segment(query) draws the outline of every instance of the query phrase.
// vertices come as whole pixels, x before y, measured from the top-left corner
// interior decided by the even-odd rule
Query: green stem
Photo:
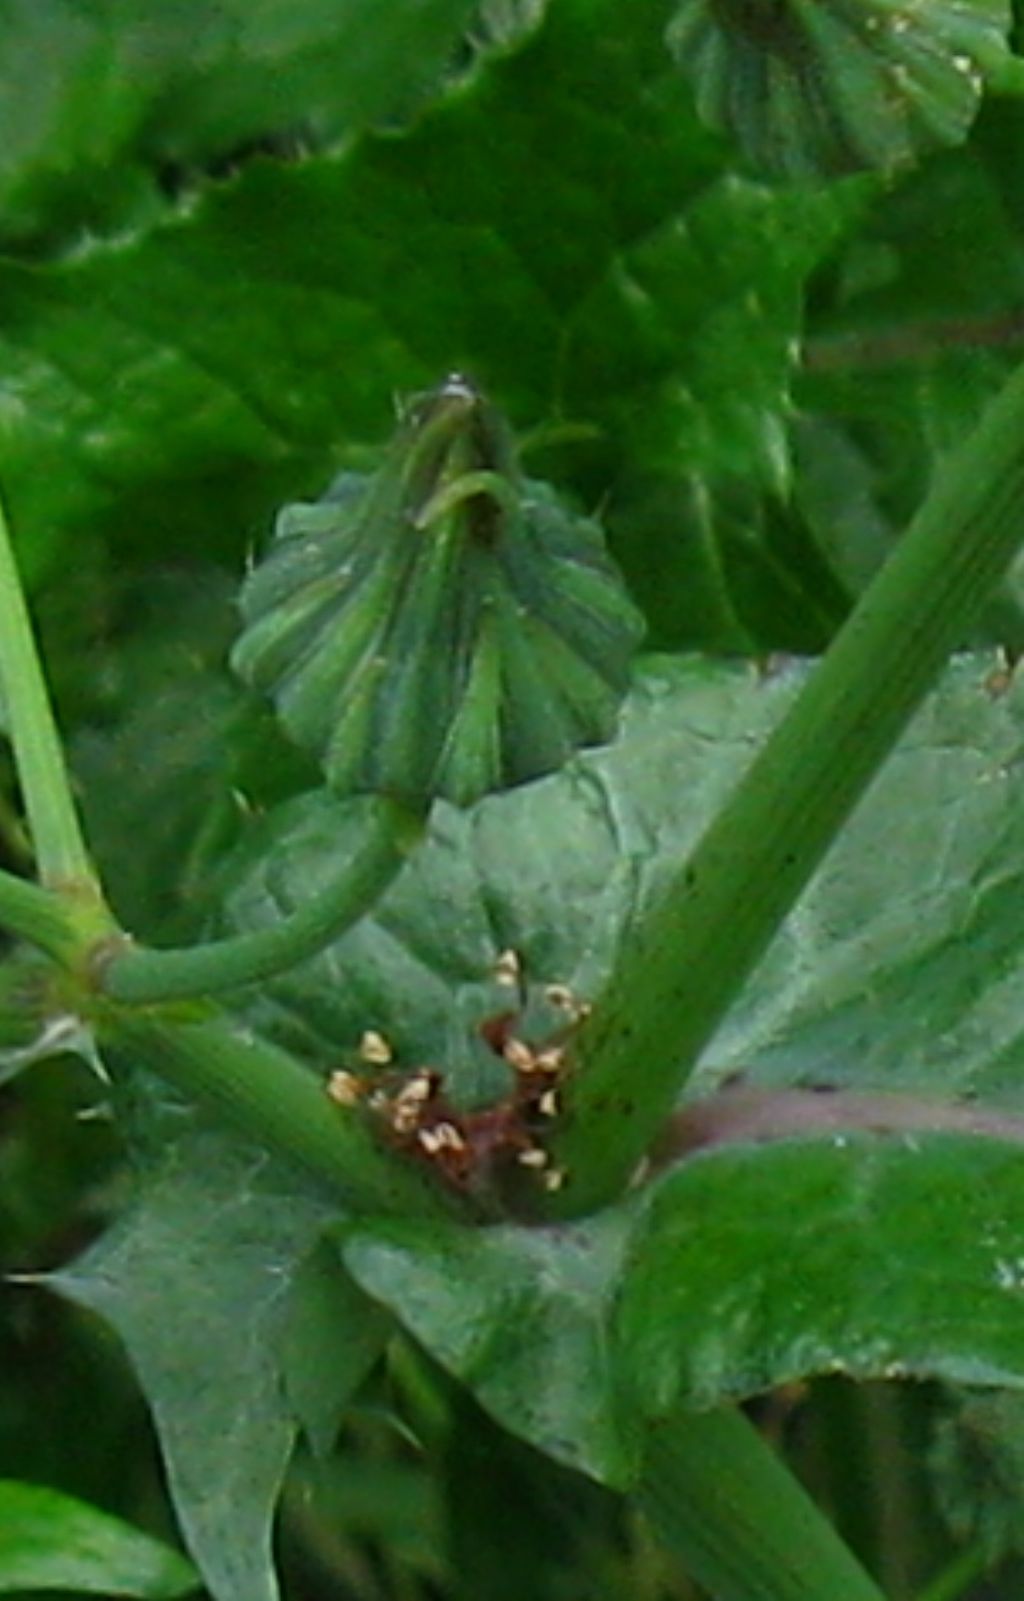
[[[79,943],[74,921],[64,900],[51,892],[5,871],[0,871],[0,926],[9,933],[26,940],[65,964],[72,960]]]
[[[9,730],[41,881],[52,887],[71,885],[96,887],[97,881],[80,829],[61,746],[17,570],[4,511],[0,503],[0,684],[5,698]]]
[[[99,990],[114,1001],[142,1004],[209,995],[270,978],[319,952],[367,912],[401,869],[422,834],[422,821],[394,802],[376,796],[367,802],[367,828],[356,853],[307,903],[272,927],[183,949],[161,950],[110,945],[97,973]]]
[[[455,1198],[439,1188],[425,1169],[387,1149],[360,1111],[340,1107],[329,1099],[324,1081],[289,1055],[214,1013],[199,1020],[112,1009],[107,1016],[96,1020],[99,1039],[123,1052],[194,1099],[208,1105],[262,1145],[277,1150],[313,1176],[329,1185],[344,1203],[357,1207],[361,1213],[396,1213],[409,1216],[443,1216],[457,1210]]]
[[[681,1412],[653,1428],[636,1498],[660,1538],[680,1558],[687,1573],[719,1601],[883,1601],[879,1591],[796,1480],[738,1409],[701,1413]]]
[[[617,1194],[670,1111],[695,1062],[738,992],[1024,537],[1024,367],[1012,377],[961,450],[941,473],[911,526],[840,632],[789,714],[778,726],[690,857],[635,929],[607,991],[577,1041],[577,1073],[566,1086],[566,1124],[555,1153],[571,1180],[556,1201],[559,1212],[586,1211]]]

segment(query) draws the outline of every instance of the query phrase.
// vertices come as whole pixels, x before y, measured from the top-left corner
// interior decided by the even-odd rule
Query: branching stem
[[[99,988],[112,1001],[141,1004],[211,995],[270,978],[319,952],[369,911],[400,870],[422,833],[423,821],[395,802],[375,797],[368,805],[365,831],[357,849],[334,876],[304,904],[272,927],[186,948],[163,950],[111,944],[97,974]]]

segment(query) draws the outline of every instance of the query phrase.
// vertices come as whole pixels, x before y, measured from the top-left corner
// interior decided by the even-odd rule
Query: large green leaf
[[[788,478],[785,424],[804,280],[854,223],[865,198],[858,184],[796,196],[722,178],[720,147],[698,127],[663,47],[661,5],[641,0],[625,16],[611,0],[561,0],[522,51],[494,57],[403,136],[388,133],[290,163],[253,162],[236,178],[204,192],[159,225],[41,270],[6,266],[0,274],[0,393],[7,421],[4,471],[16,525],[30,555],[38,543],[98,531],[124,553],[155,544],[238,553],[281,501],[320,490],[355,449],[388,435],[391,398],[464,370],[547,449],[541,475],[570,483],[592,507],[614,487],[670,471],[677,490],[695,477],[702,495],[724,474],[776,489]],[[633,542],[628,524],[616,533],[622,564],[650,580],[651,550]],[[712,586],[718,570],[714,542],[698,556],[696,580]],[[665,637],[680,637],[683,618],[667,606]]]
[[[750,1394],[809,1373],[842,1371],[858,1377],[937,1377],[965,1384],[1024,1387],[1024,1326],[1020,1315],[1024,1276],[1024,1152],[1020,1145],[952,1135],[883,1136],[838,1134],[827,1140],[791,1140],[766,1149],[746,1148],[695,1158],[658,1184],[633,1233],[616,1310],[616,1333],[635,1397],[648,1417],[665,1415],[677,1399],[711,1406],[726,1396]]]
[[[105,1596],[139,1597],[146,1601],[169,1601],[198,1589],[198,1576],[180,1554],[114,1518],[61,1493],[36,1485],[0,1480],[0,1592],[70,1590]]]
[[[434,87],[450,62],[471,10],[471,0],[396,0],[383,10],[371,0],[307,0],[298,8],[288,0],[210,1],[110,0],[102,7],[84,7],[69,0],[41,0],[30,6],[7,0],[0,7],[0,198],[6,242],[33,248],[71,240],[83,229],[151,218],[167,205],[156,184],[162,170],[234,155],[248,141],[296,140],[323,142],[404,113]]]
[[[292,1312],[291,1287],[328,1214],[324,1199],[301,1191],[291,1172],[279,1173],[263,1154],[211,1133],[178,1142],[125,1217],[78,1261],[47,1281],[62,1293],[102,1313],[121,1334],[150,1404],[167,1463],[169,1482],[185,1539],[217,1601],[273,1601],[277,1593],[270,1557],[271,1519],[298,1425],[282,1377]],[[293,1346],[286,1365],[294,1374],[303,1365]],[[314,1398],[306,1420],[323,1416]]]
[[[823,1139],[793,1139],[765,1148],[742,1146],[686,1161],[627,1201],[584,1223],[554,1229],[503,1228],[477,1233],[392,1224],[364,1227],[346,1244],[345,1259],[367,1289],[387,1303],[503,1424],[541,1448],[611,1484],[628,1484],[644,1449],[644,1424],[671,1414],[680,1400],[702,1407],[748,1396],[808,1374],[842,1372],[858,1377],[939,1377],[951,1382],[1024,1389],[1024,1340],[1019,1309],[1024,1279],[1024,1154],[1018,1144],[952,1135],[839,1134]]]

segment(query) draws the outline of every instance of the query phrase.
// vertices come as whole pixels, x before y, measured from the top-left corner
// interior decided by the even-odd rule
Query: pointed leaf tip
[[[286,507],[267,556],[242,586],[244,629],[231,658],[240,676],[272,697],[290,737],[317,755],[335,792],[382,792],[419,806],[441,796],[462,806],[560,767],[577,749],[610,739],[644,625],[607,553],[598,523],[565,509],[549,486],[522,477],[505,421],[467,380],[457,375],[410,404],[381,467],[374,475],[345,474],[317,504]]]

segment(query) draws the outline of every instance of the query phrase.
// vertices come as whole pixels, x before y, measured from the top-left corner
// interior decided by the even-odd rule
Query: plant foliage
[[[574,1160],[600,1162],[570,1118],[609,988],[693,849],[812,679],[824,653],[1019,356],[1022,291],[1019,64],[1004,0],[943,5],[579,0],[74,5],[0,0],[0,474],[104,894],[97,939],[59,972],[11,945],[1,997],[0,1254],[62,1299],[7,1286],[0,1315],[0,1472],[61,1486],[0,1485],[0,1584],[150,1596],[186,1594],[192,1568],[109,1514],[168,1533],[171,1512],[108,1467],[144,1459],[132,1393],[93,1314],[118,1333],[152,1414],[178,1529],[215,1601],[343,1594],[367,1601],[478,1594],[692,1596],[621,1499],[645,1504],[666,1430],[694,1443],[738,1402],[805,1420],[805,1467],[864,1559],[895,1599],[957,1561],[998,1566],[1019,1542],[1018,1395],[1024,1384],[1024,1013],[1021,1008],[1024,702],[1019,568],[963,627],[952,659],[696,1063],[673,1062],[673,1019],[655,1018],[680,1100],[646,1160],[608,1206],[573,1217]],[[200,963],[290,924],[364,847],[368,792],[416,814],[366,915],[261,981],[124,1005],[107,979],[142,940],[196,942]],[[883,1513],[834,1466],[836,1379],[911,1379],[920,1519],[873,1540]],[[710,1593],[750,1598],[877,1595],[858,1568],[759,1578],[738,1535],[739,1579],[683,1529],[683,1562]],[[320,1119],[301,1150],[302,1093],[269,1130],[245,1054],[294,1068]],[[0,800],[0,912],[33,859],[11,763]],[[537,1514],[508,1551],[485,1492],[490,1473]],[[78,1367],[102,1372],[107,1423],[82,1429]],[[196,1105],[174,1063],[209,1049],[214,1093]],[[629,1121],[648,1081],[639,1064],[597,1116]],[[42,1408],[51,1339],[69,1376]],[[218,1100],[215,1042],[243,1067]],[[573,1572],[555,1550],[552,1507],[572,1535]],[[911,657],[930,597],[905,624]]]

